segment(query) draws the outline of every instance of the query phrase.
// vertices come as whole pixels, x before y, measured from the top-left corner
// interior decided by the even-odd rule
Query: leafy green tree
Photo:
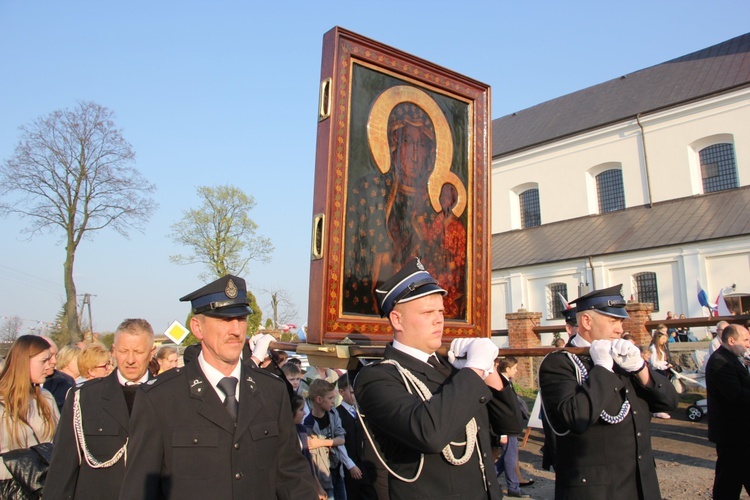
[[[38,233],[59,232],[65,245],[64,284],[66,292],[65,315],[66,325],[72,342],[80,340],[81,336],[76,300],[77,292],[73,276],[76,252],[82,240],[105,228],[110,228],[127,237],[130,229],[140,229],[156,208],[156,204],[148,195],[156,189],[132,166],[136,153],[113,122],[114,112],[98,104],[81,101],[72,109],[57,110],[21,127],[21,137],[12,156],[0,168],[0,196],[18,195],[10,201],[0,204],[0,215],[15,214],[30,221],[26,231],[31,237]]]
[[[248,216],[256,204],[254,198],[235,186],[226,185],[214,187],[201,186],[197,188],[197,196],[203,202],[199,208],[186,211],[180,221],[171,226],[172,231],[170,236],[175,243],[187,247],[191,252],[187,255],[181,254],[170,256],[170,261],[181,265],[199,263],[204,265],[208,270],[199,277],[208,281],[228,274],[241,275],[245,272],[248,264],[252,260],[269,262],[274,248],[269,238],[256,235],[258,225]]]

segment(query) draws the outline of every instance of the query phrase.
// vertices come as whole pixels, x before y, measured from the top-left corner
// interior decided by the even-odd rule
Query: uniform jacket
[[[282,381],[267,372],[243,365],[241,369],[238,419],[235,425],[215,391],[209,384],[198,363],[194,360],[183,368],[171,370],[143,388],[137,395],[134,404],[131,423],[133,431],[128,447],[128,465],[120,495],[120,499],[210,499],[314,499],[316,491],[307,461],[300,450],[289,401]]]
[[[70,390],[66,399],[56,433],[53,453],[45,488],[45,499],[109,499],[117,497],[124,473],[124,457],[111,467],[95,469],[90,468],[81,454],[80,460],[74,429],[73,414],[74,393],[80,390],[80,402],[82,418],[83,432],[88,449],[96,459],[103,462],[111,459],[120,448],[125,444],[128,437],[128,425],[129,415],[125,399],[115,371],[106,377],[89,380],[79,387]]]
[[[750,434],[745,430],[750,410],[750,374],[735,355],[722,345],[712,354],[707,363],[706,370],[708,409],[708,432],[709,440],[718,444],[730,445],[735,444],[740,447],[746,448],[750,446]]]
[[[390,496],[393,500],[418,498],[468,500],[474,499],[501,498],[499,486],[494,474],[490,438],[490,425],[497,434],[517,434],[521,432],[520,414],[515,395],[508,386],[502,391],[491,390],[472,370],[454,370],[448,379],[431,366],[401,352],[388,345],[383,359],[393,359],[409,370],[431,390],[433,397],[423,402],[418,395],[409,394],[396,368],[392,365],[376,363],[361,369],[354,385],[356,397],[365,418],[365,423],[374,436],[389,466],[403,477],[412,478],[418,470],[420,454],[424,453],[424,467],[418,480],[412,483],[403,482],[391,475],[389,479]],[[483,460],[486,479],[482,477],[477,451],[466,464],[459,466],[448,463],[439,452],[449,443],[466,441],[465,426],[474,417],[480,429],[478,433],[479,454]],[[463,447],[454,446],[454,456],[463,456]],[[440,359],[445,365],[450,366],[445,359]]]
[[[645,387],[632,375],[614,365],[614,373],[594,364],[589,356],[578,356],[590,376],[579,386],[575,365],[564,351],[558,351],[547,356],[540,365],[539,380],[545,412],[551,426],[559,433],[570,431],[567,435],[556,437],[556,455],[554,463],[556,473],[555,494],[556,499],[605,499],[610,500],[661,499],[650,439],[650,422],[652,412],[673,410],[677,404],[677,394],[671,383],[664,377],[649,368],[654,387]],[[602,410],[613,416],[618,414],[626,396],[632,407],[623,422],[609,425],[600,418]]]

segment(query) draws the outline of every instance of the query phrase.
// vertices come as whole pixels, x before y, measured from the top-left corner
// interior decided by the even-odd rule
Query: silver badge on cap
[[[419,258],[416,258],[416,264],[417,268],[421,271],[425,271],[425,268],[421,262]]]
[[[238,290],[236,286],[231,279],[230,279],[227,284],[225,290],[225,294],[228,298],[232,299],[236,298],[238,294]]]

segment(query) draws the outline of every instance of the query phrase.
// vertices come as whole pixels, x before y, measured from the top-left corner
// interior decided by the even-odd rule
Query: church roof
[[[492,121],[492,158],[634,117],[642,113],[648,113],[745,86],[750,83],[750,33],[748,33],[693,53],[557,98]]]

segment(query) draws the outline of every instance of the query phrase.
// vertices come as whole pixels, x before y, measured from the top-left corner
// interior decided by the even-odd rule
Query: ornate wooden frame
[[[444,340],[465,336],[490,336],[489,302],[490,284],[490,189],[491,131],[489,86],[343,29],[336,27],[324,35],[314,189],[312,250],[307,341],[313,344],[337,342],[347,337],[361,344],[387,342],[392,336],[388,320],[376,314],[363,314],[344,309],[345,265],[351,265],[345,252],[347,229],[347,210],[348,197],[355,192],[354,182],[367,176],[376,180],[389,169],[388,113],[401,103],[415,103],[434,125],[433,168],[428,171],[427,195],[434,211],[426,215],[459,220],[466,230],[465,264],[459,281],[461,302],[459,317],[445,320]],[[441,186],[454,185],[453,204],[441,212]]]

